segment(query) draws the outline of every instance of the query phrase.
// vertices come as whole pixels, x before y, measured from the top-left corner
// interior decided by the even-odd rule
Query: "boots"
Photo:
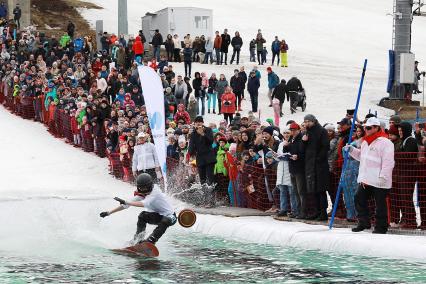
[[[326,212],[321,212],[317,218],[314,220],[319,221],[328,221],[328,216]]]
[[[131,241],[130,242],[131,245],[135,245],[144,241],[145,233],[145,231],[142,231],[142,232],[135,234],[133,240]]]
[[[363,224],[359,223],[357,226],[357,227],[352,228],[352,232],[360,232],[366,229],[370,229],[371,228],[371,224]]]

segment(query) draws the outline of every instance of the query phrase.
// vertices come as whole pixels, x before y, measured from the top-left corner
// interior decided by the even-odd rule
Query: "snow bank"
[[[422,236],[380,235],[373,234],[369,232],[355,233],[351,232],[350,229],[337,229],[329,230],[327,226],[316,225],[312,225],[296,222],[284,222],[275,220],[271,217],[250,217],[228,218],[219,216],[207,215],[199,215],[193,230],[197,232],[214,236],[219,236],[235,240],[280,246],[301,248],[311,250],[318,250],[340,254],[351,254],[375,257],[408,259],[418,261],[425,261],[426,249],[426,237]]]
[[[67,144],[62,140],[53,138],[42,124],[20,118],[11,114],[1,106],[0,111],[0,127],[2,134],[0,138],[0,160],[0,171],[2,178],[0,178],[0,199],[28,198],[33,197],[43,198],[41,197],[75,198],[83,196],[88,197],[106,197],[118,192],[132,192],[133,188],[129,185],[114,179],[108,173],[108,160],[99,158],[93,154],[86,153]]]

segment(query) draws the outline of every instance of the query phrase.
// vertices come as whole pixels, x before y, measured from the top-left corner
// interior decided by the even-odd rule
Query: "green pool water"
[[[194,233],[186,233],[179,230],[172,230],[160,241],[160,257],[155,259],[139,258],[117,255],[107,249],[69,241],[64,244],[67,250],[58,250],[57,253],[41,254],[0,252],[0,283],[331,283],[426,283],[426,263],[413,263],[404,261],[356,256],[326,254],[316,251],[243,243],[205,236]]]

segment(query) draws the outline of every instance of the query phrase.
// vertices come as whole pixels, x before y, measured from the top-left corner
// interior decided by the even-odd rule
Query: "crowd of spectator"
[[[142,31],[133,39],[127,41],[121,36],[103,34],[100,51],[96,51],[90,37],[81,38],[70,21],[68,31],[59,39],[28,29],[19,31],[16,35],[5,25],[1,32],[0,75],[7,104],[13,105],[13,111],[25,115],[28,107],[32,109],[30,118],[47,124],[51,132],[87,152],[94,152],[101,157],[107,156],[113,161],[111,167],[121,166],[119,177],[131,182],[134,175],[144,171],[158,178],[158,161],[148,160],[148,152],[153,150],[148,118],[137,69],[138,63],[150,66],[159,73],[164,90],[168,158],[176,169],[172,175],[176,180],[175,186],[187,187],[196,182],[216,184],[216,194],[235,206],[265,208],[270,212],[291,218],[323,221],[328,220],[328,195],[333,203],[345,153],[344,146],[348,143],[354,110],[347,110],[346,116],[337,123],[320,124],[314,115],[306,115],[301,122],[289,120],[283,129],[272,118],[262,122],[254,115],[258,110],[257,98],[261,74],[256,67],[247,75],[242,65],[227,81],[225,74],[216,75],[196,72],[191,82],[191,62],[203,53],[207,56],[211,50],[197,49],[202,38],[191,41],[189,35],[185,36],[183,54],[186,75],[176,74],[169,63],[172,59],[179,62],[182,55],[174,43],[176,36],[166,36],[166,54],[161,55],[162,37],[157,30],[150,47],[146,42]],[[426,173],[423,155],[426,138],[423,124],[416,123],[413,131],[411,124],[393,116],[388,127],[385,122],[375,126],[380,134],[393,142],[396,154],[405,153],[404,159],[396,160],[396,176],[390,196],[391,206],[390,222],[407,228],[426,227]],[[280,80],[269,66],[267,70],[270,107],[278,100],[277,114],[281,116],[284,99],[291,100],[290,107],[293,112],[297,100],[296,93],[304,89],[299,79],[293,78],[287,82]],[[355,194],[359,190],[357,181],[359,162],[349,157],[342,180],[344,184],[343,197],[347,220],[353,222],[357,217]],[[223,35],[216,34],[216,38],[222,40],[220,47],[213,41],[217,64],[227,64],[227,52],[222,48],[224,40],[233,46],[234,50],[230,63],[239,62],[239,49],[243,45],[238,33],[231,40],[226,29]],[[364,122],[375,115],[368,114],[365,121],[357,121],[351,145],[358,149],[366,138]],[[245,97],[245,90],[249,92],[252,108],[246,117],[241,115],[241,102]],[[224,115],[219,124],[204,121],[205,109]],[[255,43],[260,66],[265,40],[259,30]],[[281,63],[287,64],[282,54],[283,42],[275,38],[277,49],[273,49],[273,61],[281,51]],[[420,206],[421,224],[416,223],[415,205]],[[134,155],[135,147],[146,144],[145,148]],[[417,204],[413,203],[413,193],[416,187]],[[263,194],[267,198],[264,204],[258,205]],[[152,59],[146,52],[152,50]],[[209,37],[203,45],[208,45]]]

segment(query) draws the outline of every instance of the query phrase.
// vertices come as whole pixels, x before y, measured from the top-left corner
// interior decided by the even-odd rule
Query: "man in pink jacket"
[[[355,205],[358,217],[358,226],[352,229],[353,232],[358,232],[371,228],[370,217],[368,206],[368,200],[373,196],[376,204],[376,221],[373,233],[384,234],[388,231],[387,208],[386,198],[392,186],[392,172],[395,164],[394,159],[394,147],[392,143],[384,132],[380,126],[380,121],[375,117],[370,117],[364,126],[366,134],[361,145],[360,150],[350,145],[345,146],[344,150],[348,151],[352,157],[360,162],[358,178],[359,187],[355,195]]]

